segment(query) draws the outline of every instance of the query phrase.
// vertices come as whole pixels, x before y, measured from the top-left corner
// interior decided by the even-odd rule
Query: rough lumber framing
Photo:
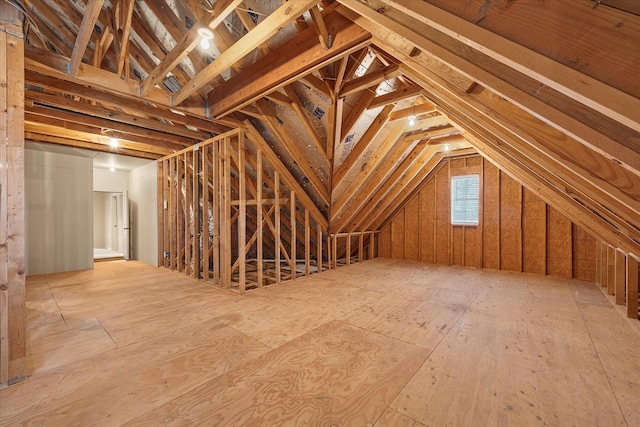
[[[240,293],[274,283],[296,279],[297,253],[304,253],[304,276],[311,274],[311,248],[314,244],[318,250],[312,254],[322,257],[315,260],[316,271],[321,272],[324,257],[321,242],[327,232],[324,218],[315,213],[303,198],[301,200],[295,190],[288,188],[289,177],[282,180],[278,168],[271,163],[272,157],[266,155],[261,140],[254,146],[250,131],[247,139],[242,128],[213,138],[159,160],[159,193],[162,197],[159,202],[165,209],[159,210],[159,226],[163,231],[159,235],[159,264],[169,268]],[[318,236],[312,236],[311,229],[318,229]]]
[[[299,1],[288,3],[283,5],[258,25],[251,33],[246,35],[224,52],[213,62],[206,67],[193,78],[174,95],[173,100],[174,105],[179,105],[193,93],[200,89],[230,66],[264,42],[278,31],[282,27],[293,21],[300,15],[317,4],[321,0],[299,0]]]
[[[315,28],[310,28],[299,34],[298,38],[271,52],[270,57],[259,60],[239,74],[218,87],[213,98],[211,116],[219,117],[251,103],[267,94],[293,82],[301,78],[313,79],[312,72],[336,60],[360,49],[369,43],[370,34],[345,19],[340,14],[333,13],[325,17],[325,22],[330,32],[333,36],[333,42],[330,49],[326,49],[319,43]],[[318,90],[324,92],[331,97],[331,91],[320,83]]]
[[[624,92],[607,85],[599,81],[496,34],[481,28],[425,2],[416,2],[409,0],[383,0],[383,1],[412,16],[420,17],[424,23],[472,48],[481,48],[482,52],[508,66],[590,107],[635,130],[640,132],[640,100]]]
[[[25,201],[24,188],[25,184],[24,171],[24,45],[22,27],[17,11],[6,2],[1,2],[0,7],[0,388],[24,380],[27,374],[26,358],[27,354],[25,331],[25,276]]]
[[[634,257],[628,254],[627,258],[626,271],[626,297],[627,317],[632,318],[640,318],[639,307],[639,290],[640,286],[639,273],[639,261]]]

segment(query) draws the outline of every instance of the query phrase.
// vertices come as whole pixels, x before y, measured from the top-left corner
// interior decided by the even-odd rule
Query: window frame
[[[452,226],[470,226],[475,227],[479,226],[480,220],[480,195],[481,189],[480,187],[481,183],[480,174],[476,173],[471,173],[469,174],[450,176],[450,222]],[[477,204],[475,221],[465,221],[461,218],[454,218],[454,203],[461,200],[466,204],[474,200]],[[458,192],[454,190],[454,181],[461,181],[470,179],[473,178],[477,181],[475,183],[477,186],[477,192],[473,198],[469,197],[465,198],[458,197]]]

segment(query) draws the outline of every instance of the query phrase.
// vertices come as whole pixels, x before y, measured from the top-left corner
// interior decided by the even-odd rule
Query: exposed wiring
[[[37,24],[33,18],[29,14],[26,8],[17,0],[5,0],[6,3],[12,6],[22,13],[24,17],[23,22],[23,29],[24,33],[28,38],[29,31],[32,27],[34,29],[33,33],[40,39],[45,47],[47,46],[46,42]]]

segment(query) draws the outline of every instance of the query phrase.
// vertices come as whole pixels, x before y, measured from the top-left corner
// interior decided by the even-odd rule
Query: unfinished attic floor
[[[427,265],[380,258],[239,296],[171,272],[135,262],[116,261],[95,264],[95,270],[30,277],[27,282],[27,333],[29,380],[0,391],[0,426],[37,425],[55,426],[197,424],[216,426],[415,426],[640,425],[640,336],[593,283],[538,276]]]

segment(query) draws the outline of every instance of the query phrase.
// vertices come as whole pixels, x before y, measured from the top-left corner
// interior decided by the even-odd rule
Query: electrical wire
[[[26,36],[29,34],[29,29],[33,28],[36,35],[42,42],[45,47],[47,46],[44,38],[41,33],[40,29],[35,21],[29,14],[24,6],[17,0],[5,0],[5,2],[15,8],[24,15],[25,19],[23,19],[23,30]]]

